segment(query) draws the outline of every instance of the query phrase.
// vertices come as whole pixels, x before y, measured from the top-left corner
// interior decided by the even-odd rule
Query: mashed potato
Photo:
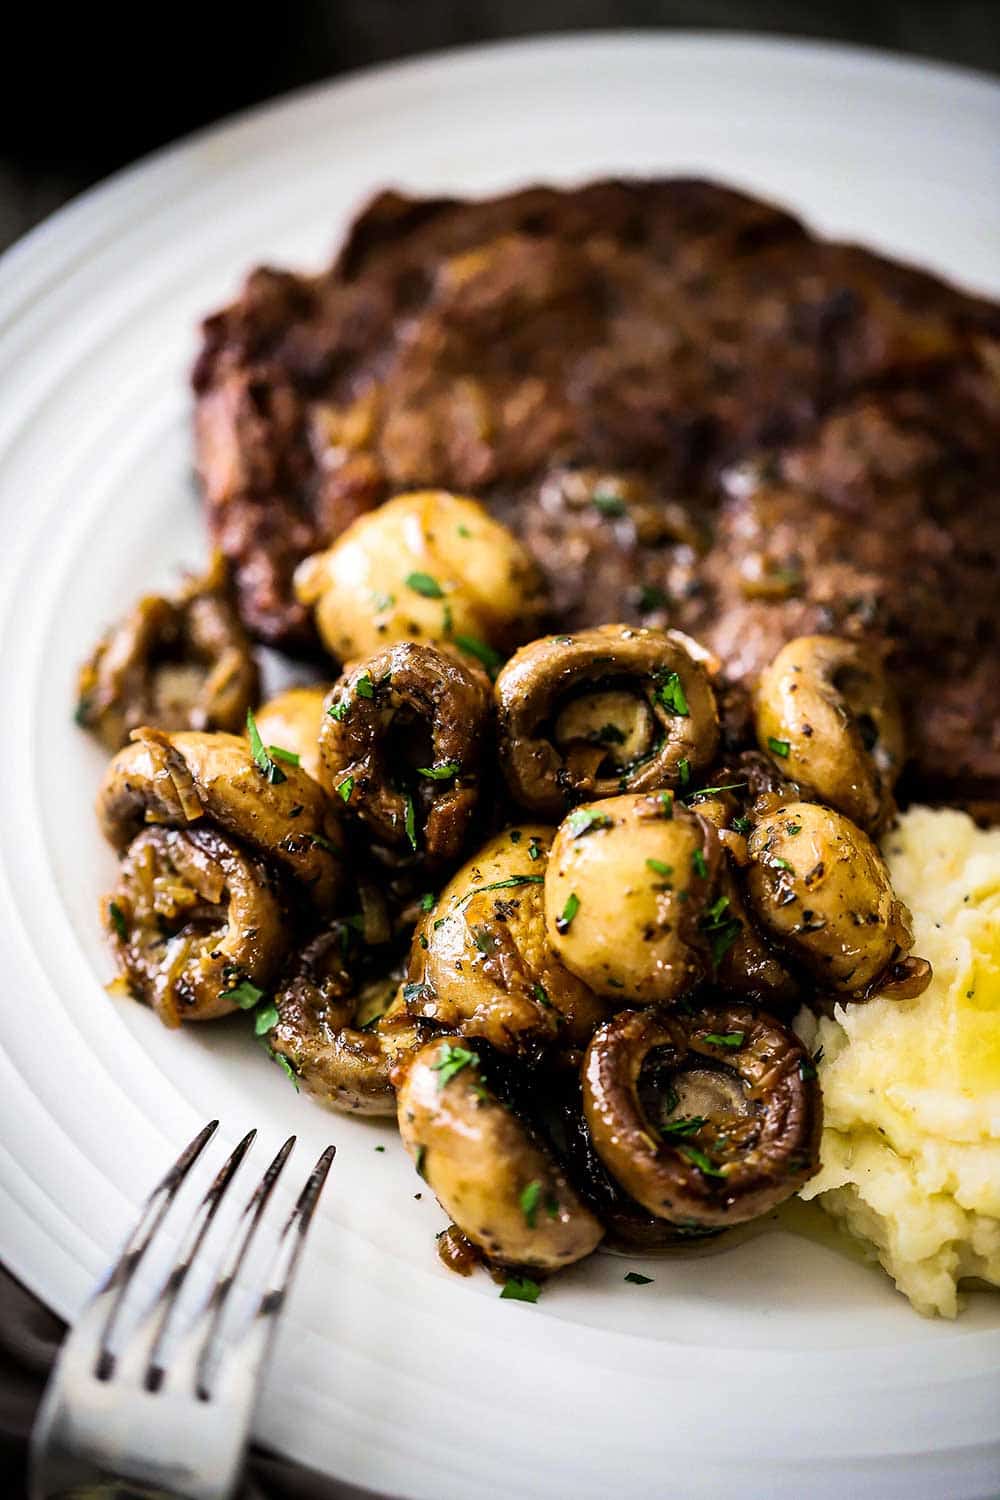
[[[825,1110],[820,1172],[803,1190],[868,1245],[918,1312],[954,1317],[959,1309],[958,1282],[971,1276],[1000,1286],[1000,829],[983,831],[959,811],[913,808],[885,840],[884,848],[897,892],[910,907],[914,920],[914,953],[931,960],[935,977],[923,996],[908,1002],[881,1000],[836,1009],[836,1019],[809,1023],[811,1044],[824,1048],[818,1065]]]

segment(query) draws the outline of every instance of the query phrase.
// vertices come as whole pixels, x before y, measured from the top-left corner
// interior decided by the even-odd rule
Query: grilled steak
[[[263,268],[252,273],[236,303],[208,319],[194,374],[198,459],[212,537],[234,563],[243,620],[264,641],[308,650],[313,631],[290,586],[296,562],[334,538],[354,517],[401,489],[434,485],[477,494],[529,544],[550,579],[554,620],[564,627],[614,620],[677,624],[704,639],[722,658],[738,690],[789,636],[814,629],[864,635],[882,642],[908,708],[914,791],[941,798],[1000,799],[998,580],[1000,527],[1000,308],[861,249],[816,239],[791,214],[710,183],[673,180],[597,183],[572,192],[538,188],[479,203],[378,196],[359,218],[331,269],[312,279]]]

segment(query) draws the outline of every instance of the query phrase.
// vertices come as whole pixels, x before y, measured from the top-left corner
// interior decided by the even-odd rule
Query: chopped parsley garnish
[[[647,858],[645,862],[647,867],[652,871],[664,878],[669,877],[673,872],[673,866],[669,865],[662,861],[654,858]]]
[[[665,607],[669,601],[666,594],[661,588],[651,585],[643,585],[640,589],[638,603],[639,609],[643,612],[649,612],[655,609]]]
[[[464,524],[459,524],[457,527],[457,534],[464,539],[469,539],[472,535],[471,531]]]
[[[459,761],[449,761],[441,764],[428,767],[418,768],[418,774],[426,778],[436,781],[441,781],[453,779],[461,769]]]
[[[726,1175],[724,1171],[717,1167],[705,1153],[691,1145],[685,1144],[678,1147],[679,1152],[705,1175],[718,1178],[722,1178]]]
[[[790,836],[794,836],[800,833],[802,828],[802,824],[792,823],[785,824],[785,832]]]
[[[711,1045],[724,1047],[735,1050],[741,1048],[745,1039],[745,1032],[741,1030],[728,1033],[707,1033],[702,1035],[702,1040]]]
[[[413,591],[426,598],[439,599],[444,597],[444,593],[436,579],[425,572],[415,571],[409,574],[405,580],[407,586]]]
[[[545,987],[540,982],[536,982],[533,986],[533,995],[536,1001],[546,1008],[552,1009],[552,1005]]]
[[[658,686],[653,697],[670,712],[676,715],[684,717],[689,716],[689,707],[679,675],[675,672],[670,672]]]
[[[782,758],[787,758],[790,751],[790,742],[772,737],[768,737],[767,744],[770,751]]]
[[[626,514],[626,505],[620,496],[609,492],[597,491],[592,498],[592,505],[603,515],[609,517],[619,517]]]
[[[323,849],[328,852],[335,854],[339,852],[336,847],[328,838],[321,834],[314,832],[310,832],[308,836],[312,844]]]
[[[674,808],[674,797],[672,791],[666,790],[655,794],[661,805],[661,816],[665,819],[672,819]]]
[[[520,1194],[519,1202],[526,1223],[529,1229],[534,1229],[536,1225],[536,1216],[542,1192],[542,1182],[536,1179],[527,1184]]]
[[[732,828],[741,834],[745,835],[750,832],[752,825],[752,820],[747,817],[735,817],[732,821]]]
[[[717,969],[722,959],[736,940],[742,928],[741,920],[725,913],[730,905],[729,898],[723,894],[706,911],[699,924],[709,937],[713,969]]]
[[[128,934],[128,924],[120,906],[112,900],[107,907],[111,921],[119,940],[126,941]]]
[[[384,1145],[380,1144],[374,1147],[375,1152],[384,1153],[386,1149]]]
[[[277,1025],[279,1020],[279,1015],[276,1007],[272,1004],[258,1010],[254,1019],[254,1034],[259,1037],[265,1035]]]
[[[427,1148],[423,1145],[419,1145],[416,1151],[414,1163],[417,1174],[426,1180],[425,1172],[424,1168]]]
[[[452,609],[449,603],[445,602],[442,613],[442,628],[445,636],[450,637],[453,632],[453,614]]]
[[[298,1076],[295,1070],[286,1057],[279,1053],[272,1052],[271,1055],[273,1059],[292,1082],[297,1092],[299,1092]]]
[[[544,876],[527,874],[521,874],[508,877],[471,890],[464,896],[459,904],[460,907],[477,895],[499,889],[515,888],[525,884],[544,884]]]
[[[402,991],[404,1002],[433,998],[435,993],[432,986],[426,982],[411,982],[405,984]]]
[[[708,867],[703,853],[700,849],[696,849],[691,856],[691,867],[694,874],[701,878],[707,878],[708,874]]]
[[[679,782],[682,787],[689,784],[691,776],[690,763],[688,757],[683,757],[678,760],[677,769]]]
[[[790,862],[782,857],[771,854],[768,854],[768,861],[771,865],[782,870],[790,870],[793,868]]]
[[[252,756],[258,768],[270,784],[279,784],[287,780],[285,774],[275,763],[261,739],[252,710],[248,709],[246,719]]]
[[[654,1278],[646,1276],[640,1273],[630,1271],[624,1275],[624,1282],[635,1285],[645,1285],[653,1283]]]
[[[439,1061],[432,1065],[434,1070],[439,1072],[438,1088],[443,1089],[451,1079],[469,1065],[478,1065],[479,1057],[477,1053],[459,1045],[445,1044],[439,1055]]]
[[[241,1009],[246,1010],[252,1009],[264,997],[265,991],[255,985],[249,979],[243,979],[234,987],[220,993],[220,999],[231,1000]]]
[[[541,1293],[541,1284],[526,1276],[510,1276],[506,1281],[500,1295],[501,1299],[520,1301],[535,1304]]]
[[[566,821],[566,825],[572,838],[576,838],[593,831],[611,826],[612,821],[608,815],[592,809],[578,809],[569,815]]]
[[[519,829],[515,829],[510,831],[509,837],[512,844],[519,844],[523,837],[523,832]]]
[[[342,782],[338,784],[336,789],[338,794],[345,804],[349,803],[354,789],[355,782],[353,776],[347,776]]]
[[[746,782],[739,782],[703,788],[693,791],[687,795],[685,800],[690,803],[731,790],[738,789],[746,786]]]
[[[454,642],[461,650],[479,660],[491,676],[495,675],[503,661],[502,656],[487,643],[476,637],[459,634],[454,636]]]
[[[422,911],[429,912],[434,909],[436,902],[436,898],[433,892],[425,892],[420,898],[419,904]]]
[[[669,1121],[660,1126],[661,1134],[670,1137],[681,1137],[694,1134],[707,1123],[707,1117],[701,1116],[682,1116]]]
[[[569,928],[576,916],[580,908],[580,900],[574,891],[568,896],[561,914],[556,921],[556,927],[559,934],[564,934]]]
[[[412,850],[416,851],[418,847],[416,831],[416,824],[414,802],[411,796],[407,795],[404,800],[404,827],[407,838]]]
[[[811,1057],[802,1059],[799,1066],[800,1078],[804,1081],[809,1081],[818,1077],[818,1065],[822,1059],[825,1050],[821,1045]]]
[[[300,757],[298,753],[289,751],[280,747],[271,745],[267,747],[269,753],[273,758],[294,766],[300,766]]]
[[[529,839],[528,856],[533,861],[537,861],[543,854],[538,842],[537,837],[533,836]]]
[[[350,704],[348,699],[343,699],[341,702],[331,705],[327,712],[330,717],[339,722],[341,722],[346,718]]]
[[[358,697],[369,700],[373,699],[374,695],[374,688],[369,673],[366,671],[359,676],[354,685],[354,690]]]

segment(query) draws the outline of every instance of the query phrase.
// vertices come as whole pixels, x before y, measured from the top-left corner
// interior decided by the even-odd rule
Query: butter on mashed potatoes
[[[914,915],[914,953],[931,960],[935,977],[923,995],[912,1001],[875,1000],[836,1009],[835,1018],[808,1023],[810,1044],[823,1049],[818,1068],[825,1104],[820,1173],[802,1190],[868,1245],[918,1312],[954,1317],[959,1309],[958,1282],[971,1277],[1000,1286],[1000,829],[982,831],[962,812],[914,807],[882,843],[896,890]]]

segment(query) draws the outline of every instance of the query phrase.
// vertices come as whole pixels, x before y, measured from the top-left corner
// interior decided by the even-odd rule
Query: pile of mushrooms
[[[603,1238],[648,1249],[715,1234],[771,1211],[816,1172],[822,1108],[815,1066],[789,1024],[797,1009],[919,993],[930,977],[873,837],[889,825],[903,748],[898,710],[882,667],[860,643],[817,636],[790,642],[761,677],[751,739],[722,735],[718,663],[682,633],[620,625],[537,636],[545,606],[537,570],[516,539],[471,499],[427,491],[398,498],[352,524],[329,551],[302,564],[299,590],[341,672],[334,682],[295,687],[253,710],[257,671],[218,574],[173,602],[144,600],[83,668],[84,722],[118,748],[98,793],[100,825],[121,858],[118,882],[101,907],[123,985],[173,1027],[245,1010],[272,1057],[322,1105],[359,1114],[395,1115],[407,1152],[455,1226],[442,1244],[507,1268],[553,1271],[589,1255]],[[189,693],[162,691],[180,661]]]

